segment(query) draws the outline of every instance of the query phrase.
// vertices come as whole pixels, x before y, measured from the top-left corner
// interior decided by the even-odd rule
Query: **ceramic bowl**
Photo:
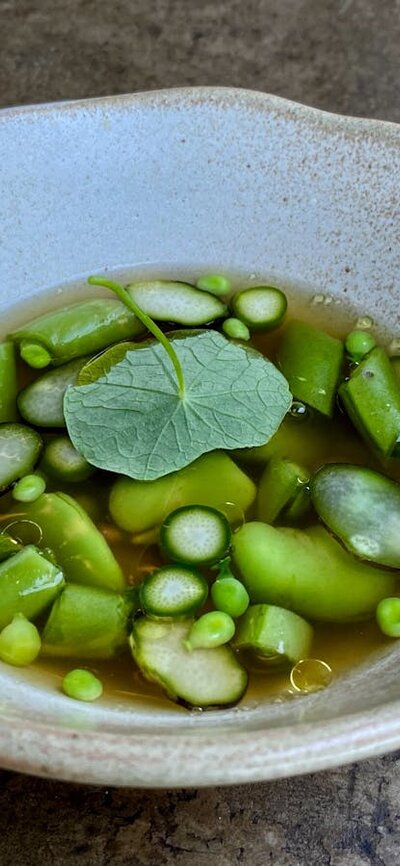
[[[314,294],[322,294],[333,318],[349,305],[399,334],[400,223],[399,218],[400,127],[381,122],[335,116],[260,93],[228,89],[194,88],[4,110],[0,115],[0,292],[2,332],[6,333],[14,319],[38,305],[60,303],[55,293],[43,302],[45,290],[69,282],[78,294],[88,273],[109,270],[123,274],[133,268],[145,272],[177,274],[227,268],[248,281],[262,275],[308,301]],[[121,785],[169,787],[247,782],[311,771],[381,753],[400,746],[400,651],[395,643],[372,658],[371,662],[339,677],[328,690],[296,700],[264,701],[237,709],[198,714],[118,695],[87,707],[62,697],[55,674],[0,668],[0,763],[6,768],[70,780]]]

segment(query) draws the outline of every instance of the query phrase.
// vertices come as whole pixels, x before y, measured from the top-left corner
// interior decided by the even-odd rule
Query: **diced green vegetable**
[[[98,298],[73,304],[46,314],[31,321],[11,334],[11,339],[20,347],[21,355],[27,363],[36,368],[41,369],[50,363],[58,365],[89,354],[93,354],[117,342],[131,338],[143,332],[143,324],[117,300],[105,298]]]
[[[60,592],[65,582],[62,571],[45,557],[33,546],[27,546],[0,564],[0,629],[8,625],[17,613],[22,613],[29,619],[34,619],[46,609],[54,600]]]
[[[369,468],[344,464],[329,464],[318,470],[311,483],[311,493],[313,505],[322,521],[337,535],[346,547],[358,557],[395,568],[400,568],[400,484]]]
[[[387,636],[395,638],[400,638],[400,597],[391,597],[381,600],[377,607],[376,616],[378,624],[382,632]]]
[[[395,577],[389,572],[360,562],[354,558],[320,526],[310,528],[305,531],[289,528],[275,528],[263,523],[251,522],[244,525],[234,536],[234,560],[253,603],[273,604],[293,611],[311,620],[338,622],[348,622],[367,619],[373,616],[377,605],[381,599],[394,594],[397,583]]]
[[[223,646],[212,649],[189,651],[184,645],[193,624],[193,620],[162,623],[143,618],[135,620],[130,641],[133,656],[145,677],[157,683],[164,688],[170,697],[196,707],[219,706],[236,703],[243,695],[247,687],[248,675],[229,646]]]
[[[35,522],[40,528],[42,536],[41,545],[52,549],[67,578],[74,582],[121,592],[125,585],[122,571],[105,539],[78,502],[66,494],[60,493],[44,493],[35,502],[22,504],[17,516]]]
[[[16,420],[17,414],[17,377],[14,344],[10,341],[0,342],[0,423],[12,422]]]
[[[304,467],[286,459],[272,458],[266,466],[260,479],[257,498],[257,519],[269,523],[274,523],[280,515],[297,502],[297,510],[302,514],[297,497],[302,493],[309,480],[310,474]],[[307,507],[307,498],[300,500],[305,511]]]
[[[375,449],[386,457],[391,455],[400,437],[400,382],[384,349],[380,347],[375,347],[353,372],[349,380],[343,383],[339,390],[340,399],[350,419],[362,437]]]
[[[48,371],[26,387],[18,394],[18,410],[25,421],[36,426],[50,428],[62,428],[66,426],[64,416],[63,403],[65,392],[68,386],[75,384],[80,371],[89,359],[85,357],[74,360],[64,365]]]
[[[22,477],[15,485],[12,490],[12,496],[14,500],[22,502],[31,502],[36,500],[46,490],[46,483],[44,478],[36,474],[29,474]]]
[[[309,657],[313,638],[313,629],[306,620],[289,610],[276,606],[264,604],[251,605],[238,623],[234,640],[234,645],[236,649],[249,650],[257,656],[270,661],[274,664],[294,664],[301,659]]]
[[[196,283],[196,287],[201,290],[209,292],[214,295],[223,296],[229,292],[231,288],[231,284],[228,278],[220,274],[207,274],[200,276]]]
[[[336,339],[307,323],[293,319],[286,327],[277,355],[278,365],[289,384],[290,389],[294,397],[312,407],[327,416],[332,416],[336,392],[340,376],[343,358],[343,346],[340,340]]]
[[[238,319],[233,317],[228,317],[230,318],[225,319],[222,326],[222,330],[227,337],[232,339],[248,341],[251,336],[249,329],[246,324]]]
[[[5,627],[0,633],[0,657],[2,661],[15,666],[26,666],[32,663],[36,659],[40,652],[41,646],[41,641],[39,633],[35,625],[28,620],[22,613],[16,613],[10,624]]]
[[[58,482],[71,483],[78,483],[86,480],[93,475],[96,470],[73,446],[68,436],[58,436],[46,443],[42,457],[40,467],[43,472],[52,479]]]
[[[216,610],[204,614],[198,619],[193,622],[185,642],[185,646],[189,651],[199,649],[213,649],[228,643],[233,637],[235,633],[235,623],[231,616],[223,611]]]
[[[190,506],[183,506],[169,514],[160,530],[160,544],[167,556],[175,562],[181,562],[188,565],[211,565],[225,557],[228,553],[231,540],[231,531],[229,523],[224,514],[216,509],[203,505],[194,505]]]
[[[283,320],[287,309],[287,300],[285,295],[280,289],[270,286],[256,286],[244,290],[237,293],[232,300],[232,307],[236,316],[252,330],[269,330],[279,326]]]
[[[83,669],[74,669],[65,675],[62,686],[64,693],[69,697],[81,701],[90,702],[98,699],[103,694],[103,687],[102,683],[94,674],[87,670]]]
[[[186,326],[198,326],[209,323],[224,316],[227,310],[226,305],[219,300],[215,295],[202,291],[187,283],[164,280],[138,282],[131,284],[127,287],[129,295],[140,308],[144,312],[156,321],[163,321],[172,322]]]
[[[139,595],[142,608],[147,614],[157,617],[176,617],[189,616],[205,603],[208,593],[208,585],[204,577],[196,570],[179,565],[166,565],[156,570],[145,578],[140,588]]]
[[[51,656],[107,659],[113,657],[121,651],[127,643],[127,628],[131,605],[129,599],[119,594],[96,588],[68,584],[54,604],[42,633],[42,654]]]
[[[5,489],[13,482],[25,475],[30,473],[38,461],[43,444],[42,438],[37,432],[21,424],[11,423],[0,425],[0,491]]]
[[[256,489],[254,482],[233,462],[229,456],[221,452],[214,452],[203,456],[185,468],[153,481],[138,481],[122,477],[117,480],[111,490],[109,506],[112,518],[119,527],[135,534],[146,532],[153,528],[158,528],[170,512],[181,506],[197,504],[222,509],[226,503],[233,503],[238,511],[245,513],[255,499]]]

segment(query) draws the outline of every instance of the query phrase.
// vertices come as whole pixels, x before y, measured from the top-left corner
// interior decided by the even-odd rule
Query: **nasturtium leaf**
[[[291,397],[286,380],[276,368],[257,351],[231,342],[217,331],[211,330],[175,336],[170,341],[182,366],[185,384],[184,393],[180,396],[171,361],[162,345],[156,342],[133,348],[127,343],[123,357],[119,346],[113,365],[106,352],[100,364],[94,363],[91,383],[90,364],[85,368],[81,379],[85,384],[70,386],[65,394],[64,409],[68,431],[75,448],[91,463],[100,468],[142,480],[153,480],[188,465],[202,454],[217,449],[230,449],[260,445],[266,442],[277,430],[291,403]]]

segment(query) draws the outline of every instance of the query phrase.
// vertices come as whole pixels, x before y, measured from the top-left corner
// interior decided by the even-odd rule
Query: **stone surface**
[[[264,90],[334,111],[400,121],[399,74],[400,0],[285,0],[223,0],[219,2],[188,0],[55,0],[50,5],[37,0],[0,0],[2,48],[0,55],[0,104],[5,105],[123,92],[178,85],[213,84],[244,86]],[[195,791],[146,792],[67,785],[5,773],[0,774],[0,865],[6,866],[164,866],[173,862],[180,866],[208,866],[210,859],[219,866],[394,866],[400,862],[400,756],[395,755],[327,773],[254,786]]]

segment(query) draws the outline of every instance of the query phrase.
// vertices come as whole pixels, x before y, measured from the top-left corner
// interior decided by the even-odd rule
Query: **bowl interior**
[[[350,308],[372,316],[379,326],[398,336],[398,275],[400,271],[399,203],[400,129],[384,123],[340,118],[257,93],[202,88],[4,111],[0,116],[1,332],[6,333],[15,321],[40,308],[60,305],[60,296],[47,290],[68,284],[69,296],[80,296],[88,273],[110,270],[124,278],[134,272],[183,276],[207,269],[228,269],[247,282],[261,277],[282,286],[307,305],[316,293],[325,295],[324,314],[336,319]],[[1,667],[0,759],[6,765],[69,778],[137,784],[207,784],[276,776],[337,762],[383,749],[388,739],[369,725],[372,716],[390,729],[394,744],[400,743],[400,725],[393,727],[400,697],[398,670],[400,650],[392,644],[369,662],[339,677],[329,690],[297,700],[250,701],[242,708],[201,714],[117,694],[94,706],[76,705],[60,696],[57,676],[34,670],[20,672]],[[329,737],[330,749],[316,760],[311,743]],[[195,736],[203,743],[202,761],[189,747]],[[142,748],[151,749],[151,768],[139,760]],[[249,737],[259,750],[257,769],[249,751]],[[129,762],[120,743],[132,749]],[[229,752],[229,742],[238,744],[233,757]],[[353,738],[355,723],[363,742]]]

